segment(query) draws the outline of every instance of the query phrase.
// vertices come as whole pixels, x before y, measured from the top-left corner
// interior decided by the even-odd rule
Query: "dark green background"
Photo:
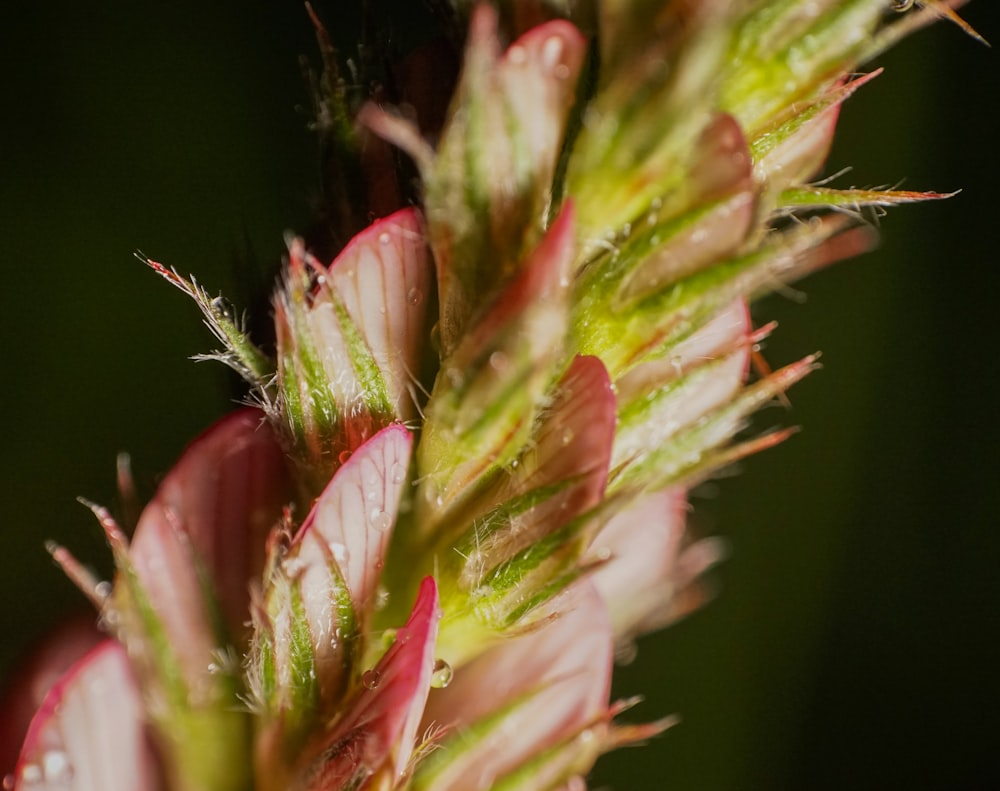
[[[619,694],[646,693],[635,720],[682,712],[685,723],[650,745],[602,761],[599,778],[616,789],[1000,789],[1000,681],[997,646],[1000,597],[1000,498],[995,480],[1000,465],[998,283],[998,55],[943,26],[919,35],[884,60],[888,72],[849,103],[830,168],[856,167],[838,183],[965,191],[948,203],[899,208],[883,220],[883,244],[875,253],[820,274],[802,286],[807,303],[777,296],[756,307],[757,318],[782,322],[766,353],[775,365],[822,348],[824,369],[792,391],[793,412],[764,412],[760,425],[803,423],[805,430],[779,449],[745,463],[740,475],[715,482],[695,499],[697,523],[730,539],[734,554],[717,575],[722,596],[680,626],[642,642],[639,658],[620,677]],[[31,637],[81,599],[48,560],[41,543],[51,536],[98,563],[106,557],[95,523],[74,497],[113,502],[115,453],[128,448],[147,494],[189,438],[228,408],[228,381],[222,368],[185,359],[212,346],[191,305],[132,258],[137,247],[241,301],[282,253],[282,231],[306,226],[316,191],[313,141],[307,133],[297,55],[315,53],[310,28],[299,2],[109,2],[50,2],[3,12],[0,178],[2,501],[0,660],[5,667]],[[1000,40],[998,4],[980,0],[966,14],[988,38]]]

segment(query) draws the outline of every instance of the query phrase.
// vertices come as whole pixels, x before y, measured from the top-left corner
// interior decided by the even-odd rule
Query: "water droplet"
[[[559,63],[553,70],[553,73],[556,78],[560,80],[566,80],[570,75],[570,70],[569,66],[563,63]]]
[[[407,295],[407,300],[409,304],[415,306],[420,304],[423,298],[423,293],[417,288],[415,287],[410,289]]]
[[[571,443],[575,436],[573,429],[569,427],[563,429],[561,436],[561,442],[563,446],[567,446]]]
[[[494,351],[489,358],[489,364],[496,372],[503,372],[508,366],[509,360],[506,354],[500,351]]]
[[[94,592],[95,596],[103,600],[109,598],[112,593],[113,587],[112,582],[105,580],[99,582],[95,585]]]
[[[464,383],[464,377],[458,368],[447,367],[444,372],[449,384],[454,388],[460,388]]]
[[[334,559],[338,564],[342,565],[349,559],[349,553],[346,546],[344,544],[337,542],[333,542],[329,546],[332,555]]]
[[[391,241],[391,235],[387,232],[382,232],[379,236],[379,242],[384,245],[388,245]]]
[[[446,688],[451,682],[454,676],[454,672],[450,664],[446,661],[442,659],[437,659],[434,664],[430,683],[431,687],[441,689]]]
[[[518,459],[514,459],[511,463],[511,465],[510,465],[512,469],[517,469],[519,465],[519,461]]]
[[[600,547],[596,552],[597,560],[603,561],[607,561],[611,559],[612,555],[612,550],[608,547]]]
[[[350,450],[343,450],[338,455],[338,460],[341,465],[345,464],[351,456],[352,454]]]
[[[407,471],[406,468],[402,463],[397,462],[392,465],[390,472],[392,482],[396,484],[404,483]]]
[[[363,686],[367,689],[372,690],[376,689],[381,681],[381,674],[378,670],[370,669],[364,672],[361,680]]]
[[[375,603],[375,611],[383,611],[388,605],[390,597],[389,591],[385,587],[380,586],[376,594]]]
[[[552,36],[543,43],[541,55],[542,64],[544,68],[551,71],[556,69],[560,64],[564,50],[564,42],[562,38],[558,36]]]
[[[527,55],[523,46],[518,45],[514,45],[507,51],[507,56],[510,61],[515,64],[522,64],[526,61]]]
[[[234,309],[232,305],[226,298],[219,296],[211,300],[211,307],[217,318],[232,321],[234,313]]]
[[[41,767],[34,763],[28,763],[21,768],[20,773],[20,779],[24,785],[29,786],[39,785],[44,779]]]
[[[99,617],[98,622],[98,627],[101,631],[112,632],[117,628],[120,623],[120,614],[114,608],[106,608]]]
[[[392,524],[392,518],[387,512],[381,509],[373,509],[370,514],[370,523],[373,528],[381,532],[388,530]]]
[[[15,782],[15,778],[13,774],[8,773],[4,777],[2,783],[2,788],[6,791],[11,791],[14,787]]]

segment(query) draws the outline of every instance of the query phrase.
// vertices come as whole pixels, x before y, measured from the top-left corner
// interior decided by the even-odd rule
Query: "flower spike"
[[[958,23],[961,0],[918,0],[896,14],[889,0],[501,0],[493,4],[454,0],[412,9],[418,25],[366,15],[364,40],[345,62],[311,9],[325,68],[311,84],[325,176],[318,236],[343,247],[333,261],[318,259],[303,238],[288,234],[288,254],[273,300],[275,355],[253,344],[232,305],[167,266],[139,257],[194,300],[223,349],[214,354],[249,381],[256,404],[222,419],[188,448],[141,513],[126,465],[119,468],[124,530],[108,510],[91,504],[116,563],[113,583],[102,581],[64,547],[49,544],[50,554],[93,603],[110,637],[67,631],[27,674],[32,686],[1,713],[0,754],[21,759],[3,787],[119,791],[582,791],[601,753],[652,738],[677,721],[673,715],[643,725],[618,721],[633,702],[609,702],[613,664],[633,657],[639,636],[678,620],[711,597],[707,572],[727,554],[724,537],[700,535],[688,525],[688,490],[739,459],[783,442],[795,428],[755,428],[751,418],[818,366],[818,354],[771,370],[759,347],[775,326],[752,321],[752,302],[828,264],[872,247],[869,213],[950,195],[920,190],[841,188],[821,175],[843,103],[881,72],[857,76],[867,58],[936,17]],[[20,747],[27,721],[23,702],[40,707]]]

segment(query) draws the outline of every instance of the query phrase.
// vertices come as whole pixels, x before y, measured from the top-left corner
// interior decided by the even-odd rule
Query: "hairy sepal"
[[[437,265],[441,313],[439,329],[444,355],[450,355],[460,343],[471,318],[498,288],[516,274],[543,233],[552,195],[552,182],[587,42],[568,21],[554,20],[530,30],[501,55],[495,9],[482,4],[473,12],[463,72],[436,157],[424,170],[429,237]]]
[[[263,720],[258,738],[258,762],[266,762],[269,757],[263,745],[282,745],[278,758],[294,755],[315,728],[334,716],[346,690],[357,683],[376,604],[378,587],[403,491],[406,484],[413,435],[399,424],[388,426],[365,443],[340,467],[295,535],[285,532],[271,538],[272,555],[257,617],[257,638],[250,664],[252,690]],[[276,774],[277,769],[262,766],[262,773]]]
[[[442,656],[457,661],[470,659],[501,634],[523,627],[522,619],[576,577],[575,562],[581,546],[570,524],[599,505],[605,490],[615,427],[615,400],[606,371],[598,358],[578,356],[555,388],[552,403],[536,427],[531,442],[512,467],[476,501],[477,507],[466,514],[465,535],[441,545],[436,562],[443,571],[442,604],[446,614],[441,636]],[[562,540],[550,541],[557,534]]]
[[[545,395],[563,356],[569,293],[568,269],[573,251],[573,213],[567,206],[519,273],[466,335],[454,353],[444,360],[425,410],[424,432],[417,452],[418,472],[421,484],[416,503],[419,528],[424,537],[434,537],[453,511],[491,472],[513,461],[528,439],[535,416],[544,405]]]
[[[412,419],[416,412],[413,383],[419,371],[431,279],[430,264],[418,214],[409,208],[378,221],[354,238],[328,269],[309,254],[300,240],[292,240],[284,285],[275,300],[275,319],[278,350],[279,399],[270,416],[283,430],[313,497],[318,494],[342,461],[376,432],[394,421]]]
[[[396,788],[407,774],[431,683],[435,661],[434,654],[438,625],[441,616],[434,579],[429,577],[421,583],[416,600],[407,623],[396,632],[394,641],[381,659],[365,676],[367,682],[360,685],[346,702],[341,715],[302,757],[298,778],[293,787],[305,791],[321,791],[368,788]]]

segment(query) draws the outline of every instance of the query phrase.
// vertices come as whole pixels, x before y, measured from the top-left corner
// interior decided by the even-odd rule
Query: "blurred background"
[[[700,529],[728,537],[733,554],[716,575],[719,597],[688,620],[641,643],[637,659],[619,675],[616,693],[646,695],[630,718],[641,720],[678,712],[684,722],[649,746],[609,756],[597,768],[597,785],[625,790],[1000,789],[1000,463],[1000,333],[997,329],[1000,138],[1000,55],[941,25],[917,35],[881,61],[887,72],[847,103],[829,171],[853,167],[838,185],[963,191],[948,202],[897,208],[882,220],[881,249],[815,276],[794,295],[775,296],[757,306],[756,319],[781,322],[765,353],[775,366],[820,348],[825,368],[791,391],[792,410],[769,409],[759,425],[802,424],[804,432],[697,492],[693,517]],[[138,248],[243,305],[269,278],[283,251],[282,231],[307,227],[317,195],[316,146],[308,131],[299,54],[318,60],[310,24],[299,2],[53,3],[4,9],[0,125],[0,346],[4,370],[0,438],[0,667],[4,672],[27,643],[83,600],[48,559],[42,541],[51,537],[107,572],[107,553],[94,520],[74,497],[114,503],[114,456],[128,449],[146,496],[189,439],[230,407],[230,383],[222,366],[187,361],[213,345],[192,304],[132,258]],[[977,0],[965,15],[987,38],[1000,41],[1000,7],[991,0]],[[337,27],[337,2],[318,5],[332,29]]]

